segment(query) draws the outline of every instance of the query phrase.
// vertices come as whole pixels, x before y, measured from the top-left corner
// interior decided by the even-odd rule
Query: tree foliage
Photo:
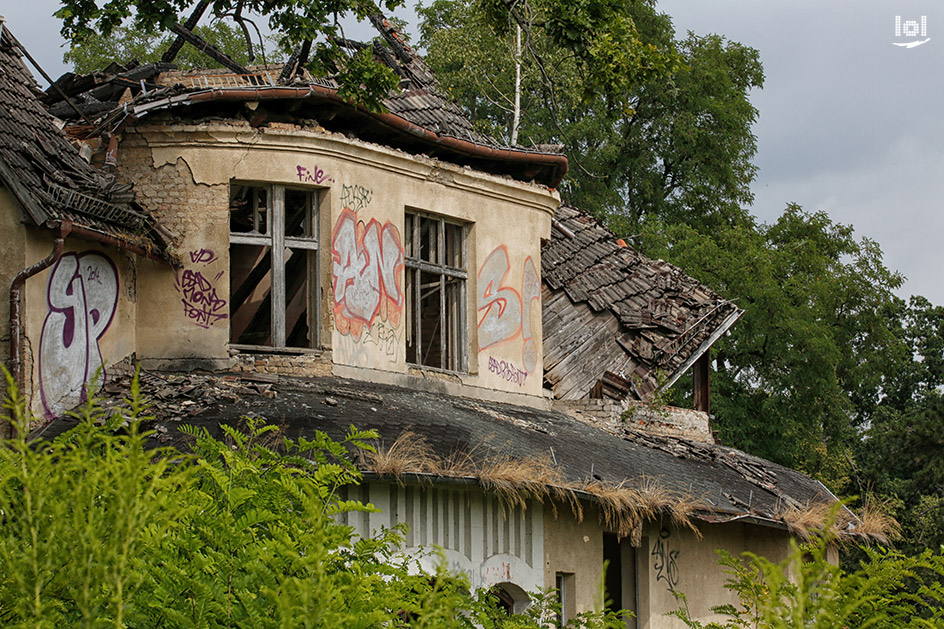
[[[131,26],[122,25],[116,28],[109,35],[89,34],[80,40],[71,40],[69,49],[63,54],[63,61],[72,64],[76,73],[89,73],[105,69],[111,62],[126,63],[132,61],[143,63],[157,62],[176,36],[170,35],[160,35],[139,30]],[[243,33],[226,22],[218,22],[211,26],[198,26],[194,32],[203,39],[242,65],[248,65],[254,61],[249,56]],[[221,67],[219,63],[191,46],[184,46],[174,60],[180,69]],[[274,42],[264,60],[274,61],[280,58]]]

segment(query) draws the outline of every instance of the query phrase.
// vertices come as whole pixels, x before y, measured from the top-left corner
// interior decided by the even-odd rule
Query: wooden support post
[[[205,11],[210,4],[210,0],[201,0],[183,26],[191,32],[196,26]],[[161,58],[162,62],[170,63],[173,62],[186,41],[182,36],[178,35],[167,51],[164,52]]]
[[[220,51],[182,25],[177,24],[172,27],[172,31],[176,33],[187,42],[191,44],[199,50],[221,64],[228,69],[237,74],[245,75],[252,74],[249,70],[224,53]]]
[[[709,356],[710,350],[708,350],[698,359],[693,367],[693,382],[694,404],[694,409],[708,413],[710,406],[710,360]]]

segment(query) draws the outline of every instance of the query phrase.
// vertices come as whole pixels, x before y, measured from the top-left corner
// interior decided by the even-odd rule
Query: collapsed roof
[[[184,424],[207,429],[213,436],[222,437],[221,424],[238,426],[245,416],[261,417],[280,427],[283,435],[291,439],[310,438],[319,430],[338,440],[344,437],[351,427],[377,430],[380,449],[387,449],[406,433],[409,442],[401,447],[405,474],[435,482],[437,478],[486,483],[484,469],[498,461],[538,462],[557,472],[560,487],[572,488],[578,497],[590,499],[605,492],[594,492],[594,487],[658,488],[665,497],[666,509],[675,502],[689,504],[692,517],[708,522],[742,520],[781,528],[790,524],[788,513],[837,502],[834,496],[820,483],[800,473],[731,448],[686,439],[640,433],[627,428],[611,434],[562,413],[500,403],[475,400],[381,384],[327,377],[276,376],[271,374],[161,374],[141,372],[141,392],[154,403],[150,410],[156,417],[144,427],[153,430],[152,443],[188,450],[190,438],[178,429]],[[120,405],[127,395],[132,371],[128,368],[121,376],[114,373],[105,388],[111,403]],[[33,437],[52,438],[77,425],[74,417],[62,417],[34,433]],[[444,462],[435,472],[418,463],[431,458]],[[520,478],[521,486],[543,482],[537,478]],[[371,471],[369,459],[361,459],[359,467]]]
[[[659,387],[672,385],[744,312],[669,262],[649,259],[617,239],[602,223],[580,210],[564,205],[557,210],[551,240],[542,247],[543,319],[545,381],[559,399],[577,399],[589,396],[645,400]]]
[[[230,69],[179,72],[169,63],[111,65],[103,71],[81,76],[66,74],[45,92],[44,101],[53,113],[70,121],[70,133],[87,138],[119,133],[132,122],[171,109],[175,118],[246,117],[253,126],[262,126],[271,121],[296,121],[313,120],[330,131],[354,131],[359,138],[469,166],[485,172],[556,187],[567,171],[567,158],[558,152],[502,145],[475,130],[474,126],[457,104],[440,93],[435,80],[422,61],[388,20],[376,15],[370,19],[383,38],[370,45],[376,60],[393,70],[400,78],[399,87],[383,99],[384,112],[373,112],[338,97],[339,86],[333,77],[310,77],[294,56],[286,63],[246,69],[229,60]],[[367,45],[344,41],[347,47],[363,47]],[[244,103],[259,103],[248,110]],[[82,121],[83,115],[93,122]]]
[[[0,17],[0,179],[18,200],[25,212],[25,219],[37,227],[57,228],[64,223],[69,224],[73,235],[106,242],[163,260],[170,260],[165,241],[152,217],[135,202],[131,186],[117,183],[114,177],[94,168],[81,157],[79,151],[64,135],[56,121],[37,100],[38,86],[23,62],[20,45]]]

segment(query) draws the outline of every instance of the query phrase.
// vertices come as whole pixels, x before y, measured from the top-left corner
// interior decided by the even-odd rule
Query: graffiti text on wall
[[[356,213],[367,207],[371,200],[372,196],[372,190],[366,188],[358,185],[342,185],[341,200],[342,207],[348,208]]]
[[[105,378],[99,340],[109,327],[116,310],[118,299],[118,274],[114,263],[104,254],[97,252],[86,252],[81,254],[71,253],[62,255],[52,269],[47,288],[47,302],[48,310],[41,333],[39,363],[41,397],[48,416],[56,416],[82,402],[85,394],[85,386],[101,371],[100,380]]]
[[[383,225],[373,218],[366,224],[351,210],[345,207],[335,226],[332,235],[332,272],[334,307],[336,327],[342,335],[351,334],[355,340],[359,340],[365,327],[369,329],[377,316],[394,328],[398,328],[404,300],[399,280],[404,264],[404,253],[398,229],[388,221]]]
[[[311,169],[301,165],[297,165],[296,169],[298,181],[304,183],[309,183],[322,184],[326,182],[331,183],[335,182],[334,178],[329,178],[325,171],[315,166]]]
[[[520,386],[524,386],[528,373],[515,367],[512,363],[504,360],[499,360],[493,357],[489,357],[488,368],[490,372],[495,373],[501,378],[509,382],[514,382]]]
[[[207,328],[228,317],[227,306],[227,301],[218,296],[216,285],[225,273],[221,270],[209,278],[200,270],[188,269],[176,273],[175,287],[182,295],[181,302],[183,303],[185,315],[196,325],[203,328]],[[202,249],[189,252],[192,264],[206,266],[213,263],[219,259],[212,250]]]
[[[521,293],[504,284],[511,269],[507,249],[503,244],[491,253],[480,268],[478,279],[478,309],[481,314],[478,326],[480,351],[497,344],[521,336],[523,342],[522,361],[526,372],[531,373],[536,368],[537,354],[533,336],[532,313],[540,313],[540,307],[534,307],[533,302],[540,299],[540,286],[539,277],[532,258],[528,257],[524,263]]]
[[[659,538],[653,543],[653,548],[651,554],[655,559],[653,567],[656,573],[657,581],[665,581],[668,591],[675,592],[679,582],[679,572],[677,562],[677,558],[679,554],[679,550],[670,550],[669,545],[669,541],[670,533],[668,529],[661,529]]]

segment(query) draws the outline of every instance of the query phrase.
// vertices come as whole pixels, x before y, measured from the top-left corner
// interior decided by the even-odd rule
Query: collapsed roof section
[[[65,137],[56,121],[37,100],[38,86],[24,63],[19,43],[0,18],[0,179],[8,187],[24,209],[27,221],[38,227],[57,228],[67,222],[72,235],[111,244],[164,261],[171,261],[164,238],[152,217],[134,202],[134,194],[130,185],[117,184],[114,177],[95,169],[81,157],[77,148]]]
[[[239,426],[246,416],[269,418],[289,439],[312,438],[320,430],[337,440],[346,436],[352,424],[359,429],[375,429],[385,462],[369,456],[361,458],[359,467],[375,473],[435,482],[465,482],[495,489],[490,483],[502,479],[501,496],[523,495],[605,501],[608,494],[623,489],[641,492],[637,499],[656,507],[647,517],[676,514],[709,522],[741,520],[778,528],[793,527],[791,515],[837,504],[836,498],[821,484],[803,474],[728,447],[680,438],[643,434],[624,427],[618,434],[602,431],[562,413],[353,380],[257,374],[177,374],[141,372],[141,392],[154,403],[149,409],[157,418],[144,427],[153,430],[154,444],[189,449],[190,440],[179,428],[186,423],[222,438],[221,425]],[[128,394],[132,369],[105,384],[108,403],[120,406]],[[77,424],[76,418],[62,417],[34,433],[33,437],[52,438]],[[645,516],[638,504],[613,505],[631,522]],[[845,512],[845,525],[855,521]],[[506,462],[505,473],[495,467]]]
[[[659,387],[670,386],[697,361],[720,336],[732,326],[744,312],[670,263],[645,257],[621,241],[595,218],[573,207],[561,206],[556,213],[552,239],[542,247],[543,319],[545,381],[559,399],[578,399],[590,396],[645,400]]]
[[[452,100],[442,95],[427,67],[388,20],[376,15],[371,20],[384,39],[371,43],[374,59],[392,69],[400,78],[399,87],[383,100],[384,112],[373,112],[345,101],[338,96],[338,84],[333,77],[312,77],[301,68],[295,55],[286,63],[246,69],[230,63],[231,69],[176,72],[167,63],[112,65],[100,72],[81,76],[66,73],[43,97],[52,112],[70,121],[70,132],[84,138],[116,134],[135,121],[171,109],[175,118],[244,117],[255,127],[269,123],[314,120],[328,130],[355,133],[362,139],[441,159],[487,172],[555,188],[567,172],[567,158],[558,152],[503,146],[477,131],[467,116]],[[65,97],[70,97],[92,124],[87,123]],[[368,45],[345,41],[341,44],[354,49]]]

